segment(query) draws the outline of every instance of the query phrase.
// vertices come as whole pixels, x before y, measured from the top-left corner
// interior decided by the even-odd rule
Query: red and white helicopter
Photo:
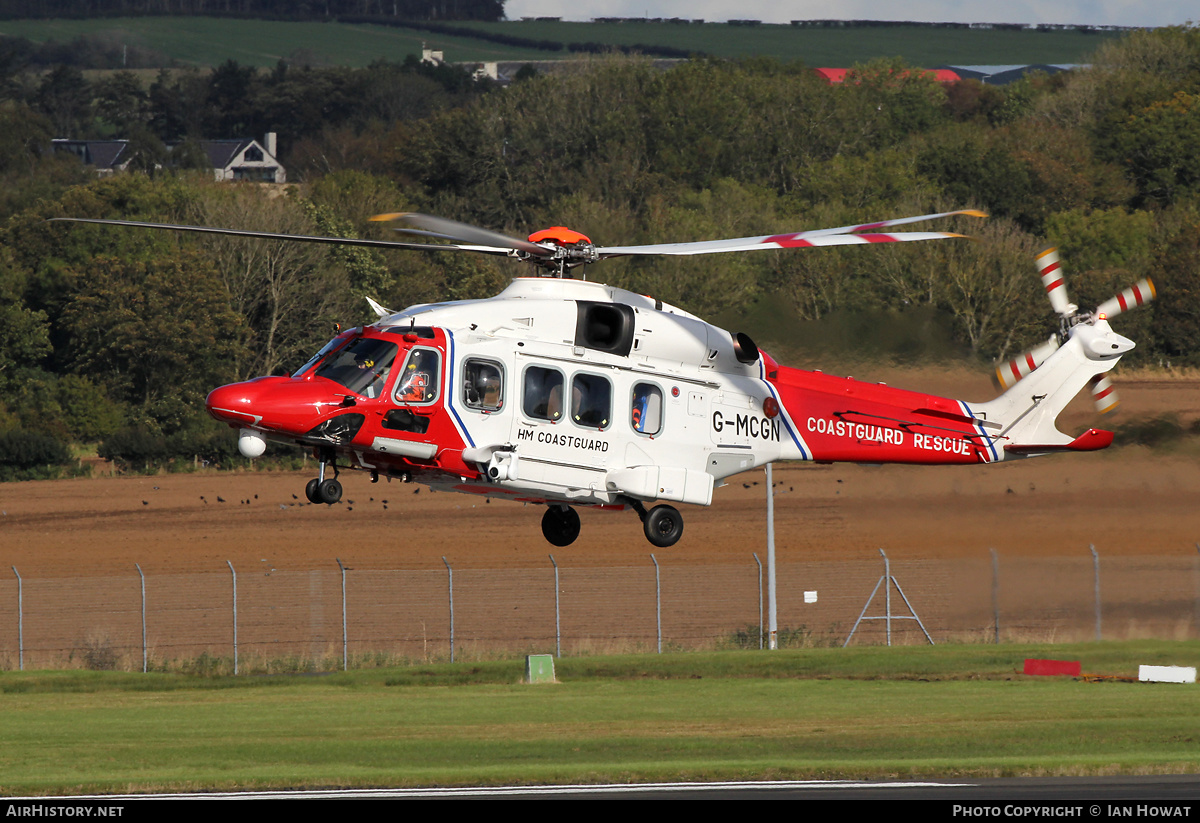
[[[371,300],[378,322],[340,333],[290,377],[263,377],[214,389],[205,402],[211,416],[238,429],[241,454],[259,457],[270,440],[313,448],[321,471],[305,488],[310,502],[335,504],[342,495],[339,470],[350,468],[446,490],[546,504],[542,533],[554,546],[570,545],[580,533],[577,506],[635,510],[652,545],[674,545],[683,533],[683,517],[670,503],[711,504],[713,489],[729,476],[776,460],[930,464],[990,463],[1059,451],[1091,451],[1110,445],[1113,433],[1092,428],[1075,438],[1056,430],[1055,418],[1085,385],[1106,396],[1110,387],[1098,381],[1136,344],[1113,331],[1107,319],[1154,296],[1147,280],[1085,314],[1067,301],[1054,253],[1038,258],[1046,290],[1063,323],[1055,338],[998,370],[1005,392],[990,402],[970,403],[780,365],[743,333],[730,333],[652,297],[568,276],[575,267],[625,255],[682,255],[956,238],[949,232],[880,232],[890,227],[974,212],[960,211],[781,235],[673,244],[597,248],[585,235],[558,226],[520,240],[445,219],[415,214],[379,215],[423,242],[353,240],[123,221],[77,221],[408,249],[456,250],[505,255],[534,264],[541,276],[518,278],[493,298],[426,304],[393,313]]]

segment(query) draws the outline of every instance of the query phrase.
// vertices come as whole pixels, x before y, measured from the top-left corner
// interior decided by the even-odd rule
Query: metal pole
[[[998,558],[995,548],[989,548],[992,559],[992,570],[993,574],[992,587],[992,593],[994,620],[994,643],[999,644],[1000,625],[999,602],[998,597],[999,593],[998,576]]]
[[[752,554],[758,567],[758,594],[759,616],[759,646],[761,651],[764,646],[764,634],[763,617],[764,613],[763,596],[762,564],[756,552]]]
[[[232,578],[233,612],[233,642],[234,672],[235,676],[239,673],[238,660],[238,638],[237,615],[237,593],[236,572],[231,562],[227,560],[227,564],[231,572]]]
[[[774,650],[778,649],[777,599],[775,553],[775,541],[772,464],[768,462],[765,468],[767,492],[767,537],[768,569],[768,615],[769,649]]]
[[[23,671],[23,582],[21,577],[14,564],[12,568],[18,580],[18,636],[19,658],[19,670]]]
[[[559,570],[555,559],[552,554],[549,557],[552,563],[554,570],[555,606],[556,644],[556,651],[555,656],[561,658],[561,635],[560,612],[560,595]]]
[[[1090,544],[1089,547],[1093,558],[1094,578],[1095,618],[1095,638],[1098,642],[1102,639],[1101,622],[1100,570],[1098,554],[1095,549],[1094,544]]]
[[[659,565],[653,553],[650,555],[655,567],[656,591],[656,617],[658,641],[658,653],[662,654],[662,632],[661,609],[661,594]]]
[[[449,604],[450,616],[450,656],[451,663],[455,662],[454,635],[454,611],[453,588],[453,572],[450,565],[443,555],[442,559],[448,571]]]
[[[885,563],[885,572],[884,577],[885,593],[886,615],[885,623],[886,627],[886,634],[887,646],[891,646],[892,633],[891,624],[892,615],[891,600],[891,586],[892,578],[890,574],[890,560],[887,556],[884,550],[880,547],[879,552],[883,556]]]
[[[343,642],[343,670],[348,672],[348,642],[347,619],[346,578],[346,569],[339,557],[335,558],[341,573],[341,593]]]
[[[139,564],[135,563],[135,566],[138,570],[141,582],[141,613],[142,629],[143,673],[147,673],[147,640],[146,617],[146,605],[145,576]]]

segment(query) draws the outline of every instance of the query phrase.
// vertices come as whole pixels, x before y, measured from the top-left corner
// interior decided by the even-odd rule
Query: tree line
[[[1144,275],[1156,279],[1160,299],[1149,309],[1122,316],[1117,325],[1140,345],[1128,362],[1195,365],[1200,359],[1200,175],[1192,161],[1200,152],[1200,29],[1181,27],[1134,34],[1101,47],[1088,69],[991,88],[970,80],[944,87],[895,60],[856,66],[845,83],[831,88],[802,65],[762,60],[693,60],[664,71],[645,60],[616,55],[581,61],[574,70],[496,87],[453,69],[399,63],[358,70],[280,66],[264,72],[229,63],[212,72],[163,73],[147,87],[118,72],[103,79],[10,74],[0,109],[0,428],[0,453],[46,454],[45,440],[95,444],[100,453],[144,463],[187,454],[228,461],[234,439],[203,417],[202,398],[213,386],[250,376],[293,371],[336,330],[373,319],[363,296],[391,306],[492,295],[516,272],[512,261],[447,254],[417,255],[45,223],[56,215],[184,222],[292,233],[379,236],[372,213],[408,210],[429,212],[522,236],[547,225],[570,225],[604,246],[759,235],[970,207],[990,212],[988,221],[945,225],[980,241],[661,259],[617,258],[588,274],[731,325],[775,311],[790,327],[853,323],[863,347],[881,330],[937,326],[943,344],[986,364],[1043,339],[1055,322],[1032,266],[1034,253],[1053,242],[1061,250],[1074,302],[1090,308]],[[76,160],[47,150],[61,125],[82,134],[219,137],[276,130],[292,184],[284,189],[215,183],[200,172],[155,170],[99,179]]]

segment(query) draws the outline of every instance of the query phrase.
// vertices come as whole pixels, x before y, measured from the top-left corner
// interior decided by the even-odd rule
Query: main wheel
[[[305,494],[310,503],[320,503],[319,492],[320,480],[317,478],[312,478],[306,485],[305,490]]]
[[[329,479],[320,483],[318,489],[318,502],[332,505],[336,503],[341,499],[342,493],[342,485],[337,479]]]
[[[542,528],[543,534],[547,541],[556,546],[563,547],[567,546],[574,542],[580,533],[580,520],[576,511],[569,507],[549,506],[542,519]]]
[[[648,511],[643,521],[644,531],[649,542],[658,547],[669,547],[678,542],[683,532],[683,519],[679,511],[670,505],[659,505]]]

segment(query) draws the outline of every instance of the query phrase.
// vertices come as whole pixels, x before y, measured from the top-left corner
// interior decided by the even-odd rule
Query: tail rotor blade
[[[1047,342],[1027,351],[1010,361],[998,367],[993,374],[993,382],[1000,388],[1006,390],[1038,367],[1058,349],[1060,345],[1056,337],[1051,337]]]
[[[1077,306],[1071,304],[1068,298],[1059,257],[1056,248],[1050,247],[1036,256],[1036,264],[1044,287],[1054,311],[1063,317],[1072,317],[1077,310]]]
[[[1112,382],[1107,375],[1095,375],[1088,384],[1092,394],[1096,410],[1101,414],[1110,413],[1118,407],[1119,400]]]
[[[1096,311],[1097,316],[1102,319],[1108,319],[1116,316],[1125,311],[1150,302],[1156,297],[1156,291],[1151,279],[1147,278],[1142,280],[1101,304]]]

